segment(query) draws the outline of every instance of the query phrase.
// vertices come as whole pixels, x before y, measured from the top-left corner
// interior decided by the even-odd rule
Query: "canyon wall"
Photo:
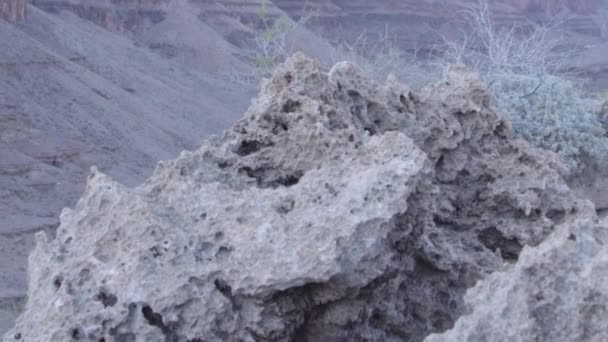
[[[76,1],[64,0],[60,1],[38,0],[31,0],[33,5],[51,13],[58,13],[62,11],[70,11],[85,19],[89,20],[109,30],[113,31],[126,32],[136,30],[147,22],[157,23],[165,19],[165,14],[161,6],[168,4],[170,0],[131,0],[109,1]]]
[[[372,34],[383,34],[386,30],[398,39],[403,48],[410,49],[428,47],[440,41],[440,35],[449,38],[467,28],[464,20],[463,9],[476,5],[477,0],[453,0],[449,1],[431,0],[416,0],[398,1],[388,0],[368,1],[312,0],[305,2],[294,0],[274,0],[275,5],[296,17],[314,14],[322,32],[331,39],[354,39],[365,30]],[[527,22],[529,19],[546,22],[556,18],[558,11],[561,19],[568,18],[562,25],[566,30],[592,36],[600,34],[600,28],[593,18],[599,9],[606,6],[597,0],[561,1],[539,0],[513,0],[507,1],[489,0],[493,18],[500,26]]]
[[[509,1],[505,1],[512,3],[516,10],[522,13],[527,13],[539,11],[547,15],[551,15],[555,14],[562,9],[567,9],[578,14],[590,14],[596,11],[599,4],[597,0],[567,0],[563,1],[547,0],[513,0]]]
[[[229,69],[244,70],[236,60],[255,50],[254,31],[261,26],[260,18],[261,0],[190,0],[186,1],[168,0],[123,0],[119,1],[67,0],[32,0],[34,5],[47,11],[55,13],[68,10],[109,30],[122,32],[167,57],[186,56],[192,61],[233,60]],[[306,25],[314,34],[306,33],[295,39],[292,45],[310,55],[317,56],[331,54],[324,40],[353,42],[364,32],[370,41],[387,36],[396,42],[401,50],[422,54],[436,50],[444,40],[456,40],[469,28],[462,10],[476,4],[476,0],[460,0],[442,1],[438,0],[408,1],[381,0],[373,1],[310,0],[305,2],[294,0],[275,0],[266,2],[265,13],[268,17],[288,16],[296,20],[302,17],[310,17]],[[498,25],[509,25],[527,22],[531,19],[539,22],[562,21],[564,46],[592,46],[598,43],[603,29],[601,18],[598,13],[607,6],[599,0],[556,1],[540,0],[514,0],[506,1],[490,0],[492,15]],[[192,23],[206,28],[192,31]],[[207,69],[214,70],[220,67],[222,63],[216,63]],[[211,52],[217,56],[208,56]]]
[[[0,0],[0,19],[4,19],[12,22],[16,22],[24,20],[26,16],[26,0]]]

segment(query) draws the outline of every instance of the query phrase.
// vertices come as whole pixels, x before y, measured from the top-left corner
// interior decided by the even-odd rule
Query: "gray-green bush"
[[[581,171],[590,160],[602,164],[608,159],[608,139],[605,131],[596,114],[597,102],[584,88],[580,81],[562,72],[565,60],[573,57],[572,51],[564,51],[557,27],[532,24],[499,28],[492,21],[487,0],[479,0],[477,5],[466,10],[465,15],[471,25],[469,32],[462,41],[448,41],[443,62],[462,63],[476,71],[487,85],[495,99],[496,107],[507,115],[512,124],[514,134],[541,148],[553,151],[561,155],[573,175]]]
[[[498,108],[507,114],[512,124],[514,133],[536,146],[556,152],[561,155],[573,174],[582,170],[589,159],[599,163],[604,163],[608,155],[608,141],[606,133],[595,112],[597,107],[596,100],[588,96],[580,85],[563,77],[551,75],[544,75],[541,79],[531,76],[513,74],[495,75],[498,79],[493,88]]]

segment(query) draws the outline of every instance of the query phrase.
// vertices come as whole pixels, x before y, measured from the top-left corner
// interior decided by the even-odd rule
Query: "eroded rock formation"
[[[608,334],[608,322],[606,318],[608,311],[608,250],[605,244],[607,240],[608,222],[599,223],[592,217],[584,217],[562,227],[545,242],[536,248],[528,249],[521,253],[520,260],[510,271],[493,274],[470,291],[466,297],[472,313],[459,319],[454,329],[442,335],[434,335],[426,339],[425,342],[478,341],[515,342],[534,341],[606,341]]]
[[[5,336],[5,341],[64,341],[75,339],[102,341],[422,341],[427,335],[451,329],[466,309],[463,299],[466,290],[495,271],[522,268],[517,261],[524,246],[538,246],[557,230],[561,234],[573,221],[595,217],[589,202],[576,199],[560,176],[561,165],[550,155],[510,138],[508,123],[491,109],[490,98],[474,75],[459,67],[451,67],[443,80],[417,93],[391,79],[382,85],[366,80],[352,64],[339,63],[327,74],[313,61],[299,54],[287,61],[263,87],[244,117],[221,137],[206,141],[198,151],[183,153],[177,160],[160,163],[149,181],[131,190],[93,169],[84,193],[75,210],[65,209],[55,240],[39,234],[36,248],[30,258],[28,303],[15,328]]]
[[[26,16],[26,0],[0,0],[0,19],[7,20],[13,22],[18,22],[24,20]]]

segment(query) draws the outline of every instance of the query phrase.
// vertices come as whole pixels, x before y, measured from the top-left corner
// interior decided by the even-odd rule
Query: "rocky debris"
[[[157,341],[421,341],[429,334],[449,330],[465,311],[463,296],[477,281],[498,270],[511,269],[525,246],[538,246],[559,227],[566,227],[573,220],[594,215],[591,204],[574,196],[562,178],[560,163],[552,156],[511,138],[507,122],[491,109],[490,98],[475,76],[460,67],[451,67],[441,81],[417,93],[391,79],[380,85],[365,79],[354,65],[340,62],[327,74],[313,61],[298,53],[286,62],[263,87],[244,117],[222,136],[207,140],[198,151],[182,153],[178,159],[160,163],[151,178],[138,188],[128,189],[94,169],[77,208],[64,210],[55,240],[38,233],[36,248],[30,257],[28,303],[15,328],[4,336],[5,341],[128,340]]]
[[[26,17],[26,4],[27,4],[26,0],[0,0],[0,19],[2,19],[13,22],[18,22],[24,20]]]
[[[608,322],[606,318],[608,311],[608,250],[606,246],[608,227],[608,222],[599,223],[595,217],[583,217],[560,228],[537,248],[525,247],[516,265],[506,272],[494,273],[468,292],[465,298],[473,313],[461,318],[453,329],[441,335],[432,335],[424,341],[428,342],[453,341],[507,341],[511,342],[536,341],[606,341],[608,332]]]

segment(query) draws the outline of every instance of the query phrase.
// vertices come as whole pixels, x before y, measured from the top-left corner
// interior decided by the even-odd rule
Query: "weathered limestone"
[[[30,258],[28,303],[15,328],[4,337],[5,341],[65,341],[70,340],[121,341],[422,341],[427,335],[451,329],[465,310],[463,295],[481,279],[498,270],[517,270],[520,250],[554,239],[577,220],[594,218],[590,203],[576,199],[562,179],[560,164],[550,155],[510,138],[508,124],[491,109],[490,98],[476,78],[461,67],[451,67],[443,80],[417,94],[390,78],[383,86],[369,81],[351,64],[339,63],[328,73],[299,53],[287,61],[263,87],[245,116],[222,136],[206,141],[198,151],[183,153],[178,159],[160,163],[150,180],[131,190],[93,169],[84,194],[75,209],[65,209],[55,240],[39,234],[37,246]]]

